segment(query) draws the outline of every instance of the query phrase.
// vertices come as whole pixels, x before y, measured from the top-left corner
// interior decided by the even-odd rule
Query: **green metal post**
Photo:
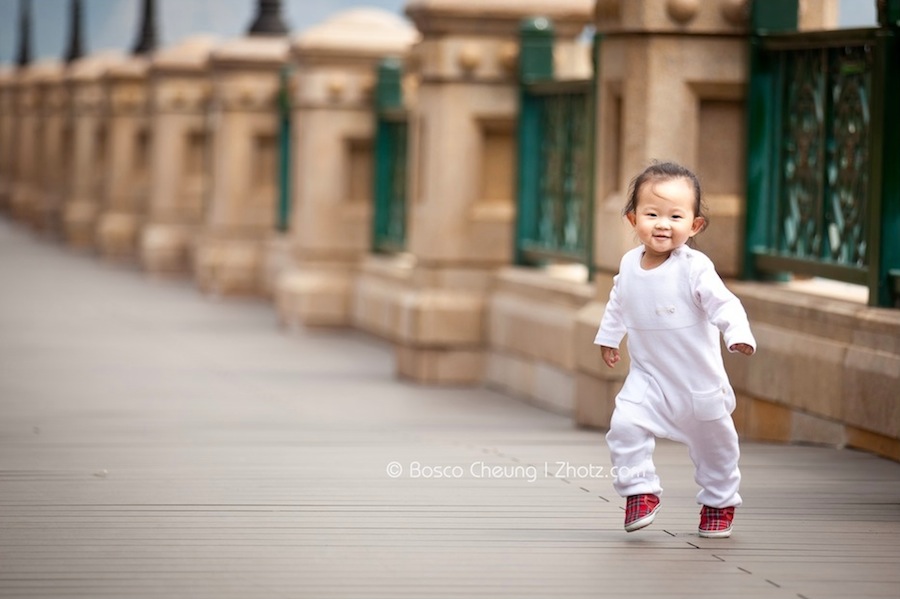
[[[520,80],[525,83],[552,80],[554,76],[553,61],[554,30],[552,22],[544,17],[537,17],[524,20],[520,27],[520,47],[519,70]]]
[[[900,66],[900,46],[897,42],[897,31],[892,28],[884,28],[879,34],[876,44],[875,71],[873,78],[872,90],[873,106],[872,123],[882,123],[880,130],[873,126],[873,135],[870,143],[872,196],[871,213],[869,217],[869,301],[871,305],[900,307],[897,292],[897,276],[900,269],[900,167],[900,112],[896,109],[900,104],[900,80],[896,75]]]
[[[879,0],[876,2],[878,11],[878,20],[881,27],[900,27],[900,0]]]
[[[885,121],[884,173],[882,195],[882,250],[883,270],[887,272],[887,292],[881,296],[881,305],[890,305],[900,309],[900,239],[897,234],[900,229],[900,113],[895,109],[900,103],[900,80],[896,75],[900,70],[900,41],[897,36],[900,31],[900,0],[886,0],[878,5],[885,8],[885,18],[879,22],[890,32],[885,44],[886,63],[883,71],[894,75],[886,77],[886,92],[884,96],[884,106],[892,108],[886,110]]]
[[[516,235],[514,251],[515,264],[527,263],[522,252],[522,242],[529,236],[529,228],[536,222],[540,175],[540,166],[538,162],[540,156],[541,140],[540,112],[538,103],[528,92],[527,85],[536,81],[548,81],[553,79],[553,55],[554,31],[551,21],[543,16],[524,20],[520,27],[519,83],[520,87],[520,111],[518,129],[518,203],[516,215]]]
[[[798,28],[799,0],[753,0],[751,11],[751,28],[754,33],[765,32],[777,32],[796,31]]]
[[[596,32],[593,39],[592,58],[593,72],[590,95],[590,126],[591,130],[590,137],[591,142],[589,156],[590,174],[588,179],[590,215],[586,230],[587,239],[585,240],[586,250],[586,257],[585,264],[588,270],[589,280],[593,281],[596,270],[596,262],[594,256],[594,244],[596,205],[596,195],[597,165],[601,163],[598,159],[600,132],[600,126],[598,116],[600,97],[600,70],[603,33]]]
[[[777,208],[772,202],[779,192],[780,167],[778,140],[780,135],[783,98],[777,97],[782,64],[763,50],[763,37],[766,33],[796,31],[798,27],[799,0],[753,0],[751,12],[750,61],[750,80],[747,109],[747,150],[745,244],[742,277],[746,279],[782,278],[771,273],[763,274],[756,268],[755,251],[768,248],[773,242],[771,227]]]
[[[381,111],[394,110],[399,110],[403,108],[402,86],[402,64],[398,59],[392,58],[384,59],[378,66],[377,77],[377,85],[375,97],[375,102],[377,110]]]
[[[773,129],[771,122],[773,115],[773,76],[770,63],[766,60],[761,48],[761,41],[758,36],[752,36],[750,42],[750,83],[748,93],[747,116],[747,155],[745,241],[743,269],[742,275],[746,279],[756,279],[760,276],[755,266],[754,252],[757,248],[766,247],[768,241],[769,205],[771,179],[774,174],[771,170],[769,161],[770,153],[773,147],[772,139]]]
[[[290,83],[291,71],[290,66],[284,66],[280,73],[279,108],[279,172],[278,176],[279,192],[277,221],[276,225],[278,231],[285,232],[289,230],[290,224],[291,202],[291,157],[292,153],[291,142],[291,118]]]
[[[382,61],[378,66],[375,96],[375,116],[376,120],[374,150],[373,192],[374,206],[372,225],[372,252],[399,250],[404,243],[405,225],[401,234],[391,234],[392,202],[397,200],[395,196],[395,177],[396,169],[401,166],[395,163],[399,156],[405,156],[405,152],[400,152],[397,145],[406,141],[397,139],[398,131],[401,135],[406,129],[398,125],[403,122],[400,116],[403,110],[402,75],[402,65],[399,60],[390,58]],[[392,113],[395,119],[387,120]],[[403,210],[405,214],[405,200]]]

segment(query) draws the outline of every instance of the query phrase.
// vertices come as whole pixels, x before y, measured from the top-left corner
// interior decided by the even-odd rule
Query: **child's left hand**
[[[754,348],[748,344],[742,343],[736,343],[729,347],[729,350],[733,352],[738,352],[748,356],[752,355],[754,352]]]

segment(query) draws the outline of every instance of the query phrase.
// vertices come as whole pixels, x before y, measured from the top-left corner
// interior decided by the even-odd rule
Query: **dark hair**
[[[704,218],[704,223],[700,231],[705,229],[709,222],[705,204],[702,199],[702,194],[699,179],[692,171],[681,165],[673,162],[654,162],[631,181],[628,190],[628,201],[623,211],[623,215],[636,212],[639,193],[644,184],[651,182],[656,182],[682,178],[687,180],[693,187],[695,199],[694,208],[694,216]]]

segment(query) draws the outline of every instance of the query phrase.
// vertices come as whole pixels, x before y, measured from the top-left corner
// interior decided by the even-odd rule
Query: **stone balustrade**
[[[204,293],[271,295],[282,323],[295,326],[352,326],[387,339],[395,346],[397,375],[420,383],[486,384],[571,417],[580,426],[606,427],[626,369],[606,370],[592,342],[620,257],[636,240],[620,216],[628,183],[651,159],[674,159],[699,172],[713,224],[697,241],[745,303],[760,341],[758,356],[725,358],[740,401],[734,419],[747,438],[852,445],[900,459],[900,422],[896,391],[900,375],[900,311],[871,309],[856,299],[814,296],[795,286],[733,281],[740,275],[745,196],[748,0],[409,0],[405,12],[412,22],[372,9],[347,11],[294,37],[247,37],[225,42],[195,37],[141,60],[95,53],[64,67],[49,64],[0,70],[0,210],[45,229],[62,231],[69,243],[115,257],[135,256],[149,274],[191,273]],[[594,77],[596,87],[593,246],[590,268],[518,266],[513,255],[517,203],[518,33],[522,19],[537,15],[551,18],[556,34],[552,61],[557,78]],[[394,253],[376,253],[371,248],[374,111],[372,94],[377,63],[390,55],[403,63],[408,155],[405,246]],[[799,2],[801,29],[823,28],[833,22],[835,2]],[[279,159],[290,148],[290,189],[280,190]],[[593,49],[583,32],[591,20],[601,36]],[[290,215],[277,231],[280,193]],[[280,137],[288,122],[288,144]]]

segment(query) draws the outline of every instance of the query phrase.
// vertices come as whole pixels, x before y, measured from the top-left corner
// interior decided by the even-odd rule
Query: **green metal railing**
[[[593,80],[554,81],[553,64],[553,46],[554,34],[552,25],[545,17],[526,20],[521,27],[520,76],[521,101],[519,123],[518,200],[515,255],[517,264],[536,265],[552,262],[579,263],[589,267],[592,263],[594,108]]]
[[[402,80],[402,65],[396,59],[388,59],[379,64],[376,94],[376,113],[374,185],[373,251],[387,253],[399,252],[405,250],[406,242],[407,165],[408,124],[406,112],[403,107]]]
[[[787,273],[810,275],[869,286],[870,305],[896,306],[898,294],[896,271],[900,266],[900,108],[898,46],[894,28],[887,26],[871,29],[796,33],[773,32],[797,25],[782,17],[778,27],[767,26],[764,16],[751,37],[751,80],[749,118],[747,246],[744,272],[750,279]],[[778,0],[778,8],[796,14],[796,2]],[[775,5],[773,0],[756,5]]]

